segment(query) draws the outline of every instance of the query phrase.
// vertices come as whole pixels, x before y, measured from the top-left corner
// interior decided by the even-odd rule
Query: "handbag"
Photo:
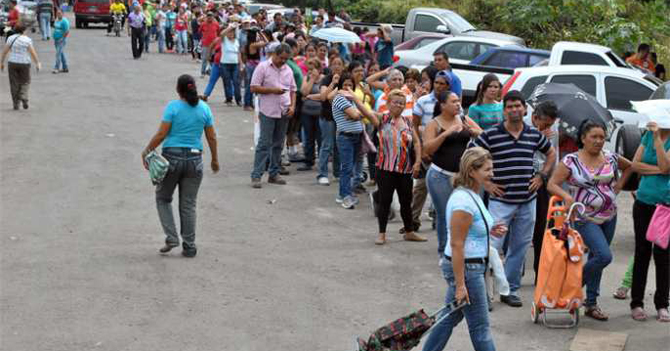
[[[668,248],[670,241],[670,206],[658,204],[650,221],[646,235],[646,239],[664,250]]]
[[[149,176],[154,186],[161,183],[165,177],[169,169],[170,164],[168,160],[154,150],[145,156],[145,160],[149,166]]]
[[[361,148],[361,153],[365,154],[372,153],[377,153],[377,149],[370,138],[370,136],[365,131],[362,133]]]

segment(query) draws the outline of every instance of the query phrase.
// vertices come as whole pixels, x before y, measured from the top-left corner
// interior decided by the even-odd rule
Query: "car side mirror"
[[[451,32],[449,28],[445,25],[439,25],[436,27],[436,31],[440,33],[446,34],[450,34]]]

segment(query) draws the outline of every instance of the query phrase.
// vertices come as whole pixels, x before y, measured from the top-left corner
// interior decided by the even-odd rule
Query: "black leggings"
[[[541,255],[541,251],[543,243],[543,238],[547,221],[547,217],[550,195],[547,190],[546,185],[543,184],[537,191],[536,206],[536,218],[532,240],[534,251],[534,261],[533,265],[535,273],[535,281],[537,284],[537,276],[539,272],[539,264]]]
[[[656,291],[654,295],[654,303],[657,310],[663,308],[668,308],[669,302],[670,282],[670,247],[664,250],[658,246],[654,245],[646,239],[646,233],[653,214],[655,210],[655,206],[646,204],[636,200],[633,206],[633,216],[635,236],[635,251],[630,308],[644,307],[643,302],[647,280],[647,276],[650,260],[653,254],[656,270]]]
[[[378,188],[379,203],[378,224],[380,233],[386,233],[386,228],[390,209],[393,198],[394,191],[397,191],[400,204],[400,211],[404,226],[406,232],[413,232],[412,211],[411,207],[413,183],[412,174],[406,174],[395,172],[389,172],[376,168],[376,180]]]

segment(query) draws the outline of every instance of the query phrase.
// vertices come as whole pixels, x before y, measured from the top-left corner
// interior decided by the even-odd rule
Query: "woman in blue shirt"
[[[145,160],[146,155],[163,143],[162,154],[170,163],[169,169],[163,181],[156,186],[156,200],[159,218],[166,236],[165,245],[159,251],[164,254],[180,244],[174,220],[171,203],[175,188],[179,186],[179,209],[181,226],[180,231],[183,249],[182,255],[186,257],[194,257],[197,252],[195,242],[196,212],[196,202],[198,190],[203,177],[203,168],[202,153],[203,149],[202,136],[204,130],[208,142],[211,154],[211,167],[214,174],[219,170],[216,135],[212,114],[208,105],[199,99],[194,78],[189,75],[183,75],[178,78],[177,89],[180,99],[169,102],[165,110],[159,129],[142,153],[143,166],[148,170],[148,165]]]
[[[489,234],[501,237],[507,231],[503,225],[494,225],[492,218],[479,195],[483,189],[483,185],[493,177],[493,165],[491,153],[480,147],[475,147],[465,151],[461,159],[459,171],[454,178],[453,184],[455,188],[449,200],[446,211],[447,223],[447,244],[444,251],[445,257],[441,266],[448,285],[446,303],[466,304],[463,308],[453,312],[436,326],[430,334],[423,349],[425,351],[440,351],[444,349],[452,333],[454,327],[465,317],[467,322],[472,344],[476,351],[494,351],[495,347],[490,329],[488,313],[488,301],[484,274],[488,263],[489,241]]]
[[[637,196],[633,206],[633,215],[635,238],[635,249],[630,307],[633,319],[640,321],[647,319],[643,303],[649,265],[652,256],[653,256],[656,268],[656,291],[654,295],[654,302],[657,313],[657,319],[662,322],[670,322],[670,315],[668,311],[670,288],[670,247],[665,249],[653,244],[646,239],[646,234],[657,204],[670,205],[670,129],[660,129],[656,123],[652,122],[648,124],[648,130],[643,136],[641,143],[634,157],[632,169],[642,176],[638,187]]]

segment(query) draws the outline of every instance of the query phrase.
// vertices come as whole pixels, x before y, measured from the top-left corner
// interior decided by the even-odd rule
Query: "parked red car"
[[[101,23],[108,24],[112,19],[110,11],[111,0],[76,0],[74,5],[75,23],[76,28],[87,28],[89,23]]]

